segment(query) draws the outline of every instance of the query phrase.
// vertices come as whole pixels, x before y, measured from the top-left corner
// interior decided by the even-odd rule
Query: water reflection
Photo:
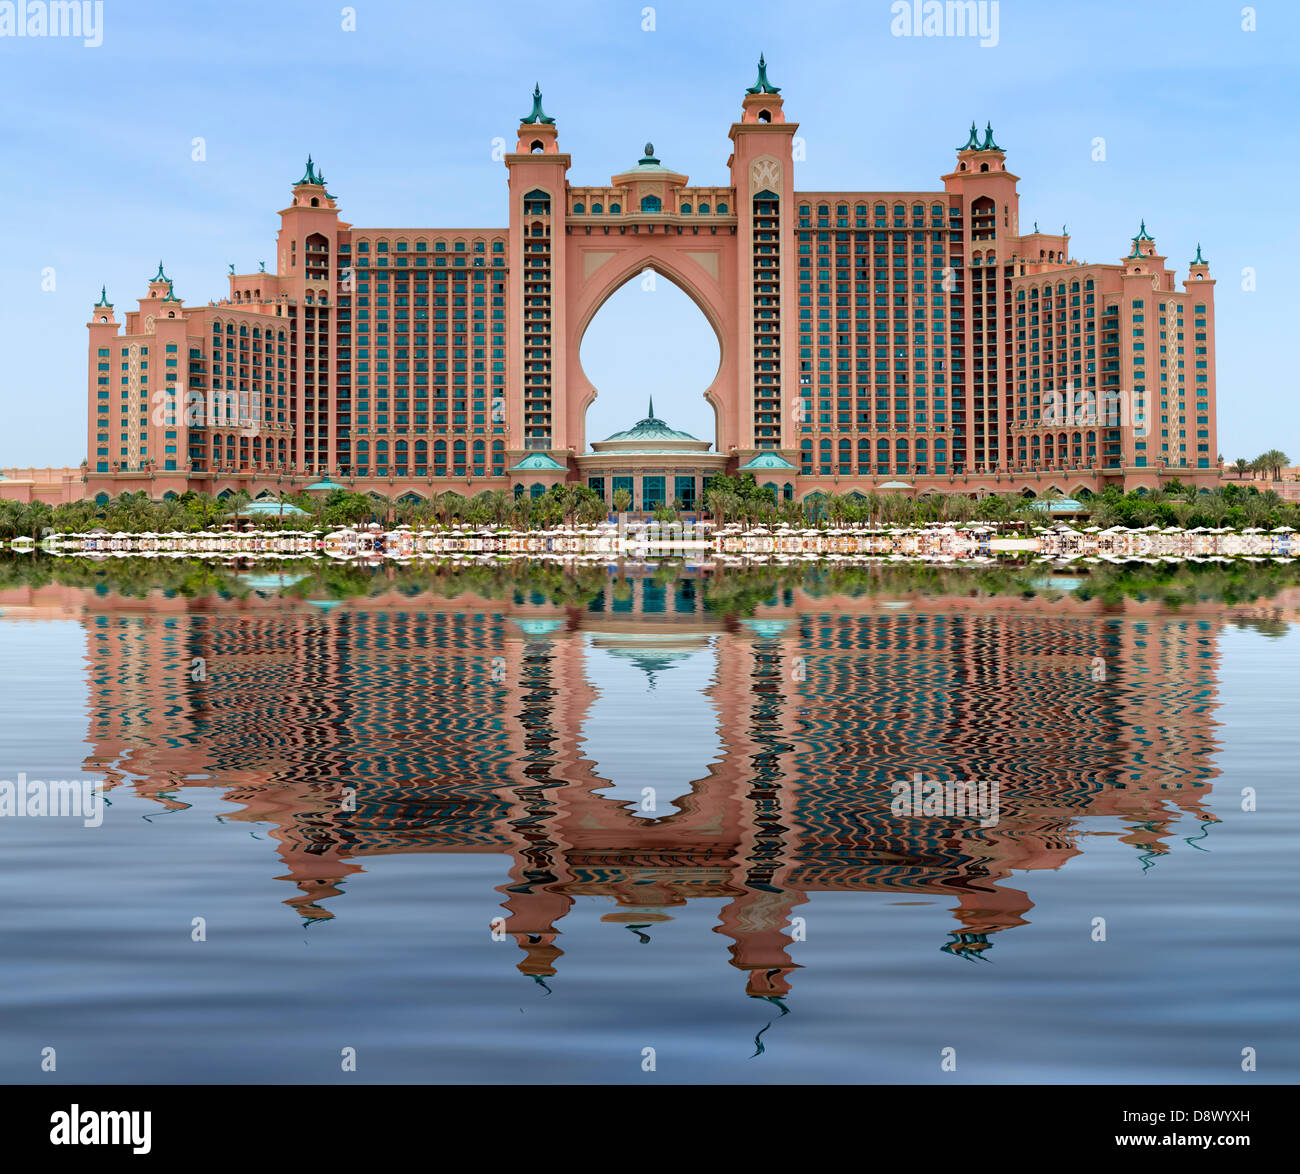
[[[657,573],[590,580],[578,600],[520,586],[502,593],[470,580],[430,593],[381,576],[364,595],[332,600],[292,594],[293,583],[261,581],[241,597],[147,593],[137,599],[58,582],[0,591],[6,615],[74,615],[84,625],[91,750],[84,767],[170,811],[184,809],[192,787],[214,788],[235,807],[223,819],[268,827],[290,907],[309,924],[348,914],[347,884],[371,856],[403,852],[504,853],[498,930],[517,944],[517,970],[549,989],[565,975],[565,919],[592,916],[583,898],[605,902],[600,919],[646,943],[692,899],[722,903],[717,925],[746,994],[783,1003],[794,987],[800,907],[818,892],[890,892],[901,902],[940,902],[952,919],[937,948],[964,959],[986,958],[1003,932],[1031,932],[1033,904],[1014,875],[1064,867],[1088,845],[1088,817],[1115,817],[1138,864],[1148,869],[1176,847],[1175,824],[1190,815],[1202,830],[1184,850],[1205,849],[1217,819],[1205,804],[1216,777],[1219,635],[1225,623],[1279,624],[1295,618],[1300,591],[1282,583],[1271,601],[1226,606],[1220,601],[1073,594],[975,591],[954,598],[914,588],[834,593],[796,576],[715,584]],[[1000,812],[992,827],[964,815],[896,815],[891,785],[916,778],[996,781]]]

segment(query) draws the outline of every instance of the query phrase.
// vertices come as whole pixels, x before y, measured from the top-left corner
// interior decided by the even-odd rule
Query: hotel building
[[[273,270],[228,274],[226,296],[202,306],[185,304],[161,263],[135,307],[120,317],[104,290],[88,321],[88,449],[83,482],[64,481],[59,493],[103,497],[145,488],[155,499],[189,490],[257,495],[298,490],[325,475],[355,489],[392,497],[501,489],[535,493],[563,480],[642,485],[656,454],[629,452],[626,465],[603,457],[589,477],[585,413],[597,394],[578,361],[583,333],[608,296],[648,268],[684,288],[715,329],[722,359],[705,395],[717,418],[711,467],[750,472],[787,501],[901,484],[917,492],[1096,492],[1108,485],[1157,487],[1163,477],[1209,486],[1217,483],[1213,279],[1199,249],[1181,281],[1143,224],[1117,264],[1084,264],[1071,259],[1069,234],[1021,230],[1018,182],[990,128],[971,130],[935,191],[804,191],[795,186],[796,131],[761,60],[757,80],[744,94],[725,183],[699,186],[660,161],[653,148],[607,183],[578,187],[538,90],[505,157],[509,223],[497,228],[359,228],[348,221],[312,159],[280,212]]]

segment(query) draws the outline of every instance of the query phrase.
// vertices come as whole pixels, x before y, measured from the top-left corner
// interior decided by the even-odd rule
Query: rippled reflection
[[[1029,933],[1033,904],[1013,875],[1068,866],[1086,845],[1086,816],[1117,817],[1124,842],[1143,868],[1172,850],[1175,822],[1191,815],[1212,841],[1220,630],[1227,621],[1267,617],[1211,601],[1171,610],[1159,601],[1082,599],[1048,583],[1049,594],[828,593],[764,581],[745,599],[742,584],[708,598],[702,577],[665,578],[662,571],[594,581],[582,602],[554,601],[546,592],[400,591],[378,584],[361,598],[325,599],[284,594],[294,580],[259,581],[243,598],[151,594],[135,600],[65,585],[2,593],[7,612],[61,609],[84,624],[92,752],[84,766],[168,809],[184,809],[192,787],[215,788],[237,808],[224,819],[269,826],[291,907],[309,923],[348,915],[347,883],[369,856],[398,852],[505,853],[511,863],[499,886],[503,932],[518,945],[517,969],[544,985],[564,971],[564,923],[582,897],[606,902],[601,920],[626,927],[645,943],[691,899],[720,901],[719,932],[750,996],[781,1000],[793,989],[799,907],[820,891],[878,891],[951,909],[947,937],[933,944],[957,957],[986,958],[1003,932]],[[891,785],[916,778],[997,782],[1000,812],[992,827],[966,816],[895,814]]]

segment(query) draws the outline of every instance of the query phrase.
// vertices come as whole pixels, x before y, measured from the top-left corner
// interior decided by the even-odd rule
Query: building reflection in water
[[[522,594],[512,600],[390,593],[328,605],[266,593],[239,599],[124,598],[64,587],[37,588],[28,603],[80,615],[86,629],[92,770],[166,808],[184,808],[186,787],[215,787],[236,809],[222,818],[269,825],[297,913],[314,922],[346,910],[345,885],[367,856],[404,852],[507,853],[510,864],[500,890],[505,933],[519,944],[518,970],[547,985],[563,970],[562,928],[578,897],[606,897],[604,920],[652,941],[655,927],[692,899],[721,903],[718,926],[749,995],[779,999],[791,991],[798,910],[814,894],[839,890],[883,892],[948,904],[954,918],[942,949],[977,959],[1001,932],[1028,924],[1032,903],[1011,874],[1060,867],[1082,850],[1086,816],[1113,816],[1144,866],[1166,853],[1180,817],[1215,822],[1204,805],[1213,779],[1220,603],[1165,612],[1159,604],[993,596],[816,597],[789,588],[738,619],[705,607],[697,581],[612,580],[590,607],[562,606]],[[893,815],[891,783],[915,777],[998,781],[1000,817],[990,828],[969,817]]]

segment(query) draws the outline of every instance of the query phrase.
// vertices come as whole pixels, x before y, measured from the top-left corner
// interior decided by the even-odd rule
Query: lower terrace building
[[[203,306],[186,305],[160,265],[135,307],[120,317],[103,292],[88,321],[88,450],[83,481],[62,491],[101,498],[144,488],[151,494],[297,491],[323,475],[390,497],[519,487],[526,472],[616,486],[615,438],[586,450],[585,415],[596,393],[578,361],[583,332],[609,295],[648,267],[689,293],[717,333],[722,361],[704,394],[717,416],[713,455],[695,464],[734,473],[749,466],[787,497],[870,491],[899,480],[917,492],[1095,492],[1107,485],[1156,487],[1164,476],[1208,486],[1217,483],[1213,278],[1199,250],[1181,282],[1143,225],[1118,264],[1083,264],[1070,259],[1068,234],[1021,230],[1017,181],[991,131],[972,129],[937,191],[805,191],[795,188],[795,130],[761,60],[757,82],[744,95],[725,184],[698,186],[659,161],[649,143],[642,158],[605,184],[576,187],[538,90],[506,158],[508,225],[497,228],[359,228],[341,219],[340,206],[310,158],[280,217],[273,272],[229,273],[227,296]]]

